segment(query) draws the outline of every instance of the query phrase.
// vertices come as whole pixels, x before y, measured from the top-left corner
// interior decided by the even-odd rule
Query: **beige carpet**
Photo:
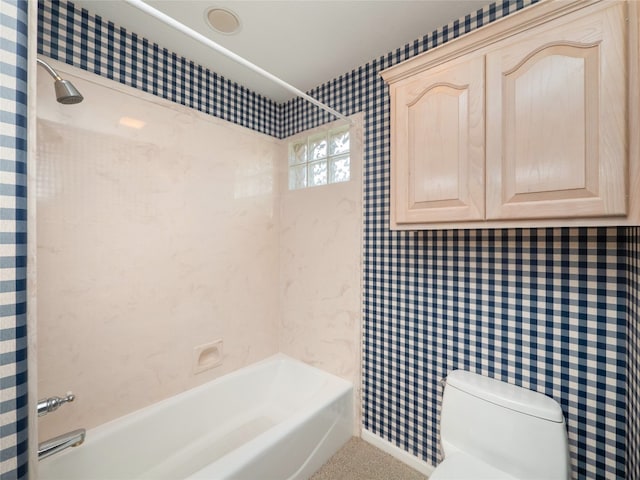
[[[354,437],[325,464],[310,480],[424,480],[428,478],[387,454],[358,438]]]

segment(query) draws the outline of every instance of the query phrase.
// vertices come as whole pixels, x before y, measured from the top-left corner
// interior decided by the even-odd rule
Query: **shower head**
[[[42,60],[38,58],[37,61],[39,65],[43,66],[54,79],[55,81],[54,85],[57,99],[58,102],[64,104],[73,104],[80,103],[83,99],[83,97],[70,81],[62,79],[52,67]]]
[[[55,81],[55,89],[57,101],[62,104],[73,104],[80,103],[83,99],[83,97],[70,81],[61,79]]]

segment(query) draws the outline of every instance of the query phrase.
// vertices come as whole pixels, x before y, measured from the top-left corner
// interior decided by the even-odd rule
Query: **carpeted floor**
[[[317,472],[309,480],[425,480],[428,478],[387,454],[358,438],[354,437],[340,450]]]

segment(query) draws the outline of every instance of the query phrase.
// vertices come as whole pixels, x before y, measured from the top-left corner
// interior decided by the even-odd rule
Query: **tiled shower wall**
[[[6,480],[27,477],[27,433],[28,427],[26,301],[26,199],[27,103],[27,1],[0,0],[0,478]]]
[[[310,93],[346,114],[365,112],[364,219],[364,335],[364,423],[367,428],[432,463],[438,461],[436,420],[439,398],[434,384],[442,373],[456,363],[493,374],[551,394],[561,402],[569,422],[575,476],[592,478],[624,477],[625,469],[624,437],[637,442],[638,429],[637,334],[638,291],[637,272],[638,256],[637,229],[557,229],[400,233],[388,231],[389,155],[389,120],[386,89],[378,75],[381,70],[525,6],[529,1],[502,2],[485,8],[321,86]],[[64,3],[43,2],[52,15],[39,18],[44,35],[57,29],[56,36],[39,45],[40,52],[121,81],[132,71],[137,79],[123,81],[159,94],[281,138],[330,120],[298,99],[279,107],[258,98],[248,106],[241,103],[251,94],[218,78],[221,95],[214,99],[215,75],[164,52],[163,68],[139,77],[144,61],[139,52],[157,48],[133,35],[123,42],[115,40],[123,32],[107,25],[108,33],[95,36],[104,26]],[[627,478],[638,478],[638,449],[629,446]],[[630,316],[628,361],[625,353],[627,327],[624,321],[628,302]],[[627,360],[630,366],[627,429],[625,423]],[[627,261],[631,259],[628,294],[626,290]],[[178,79],[163,83],[159,79],[173,78],[178,66]],[[121,59],[115,65],[109,57],[116,55]],[[123,61],[127,67],[116,75]],[[70,48],[72,37],[79,40]],[[91,43],[83,46],[83,37]]]

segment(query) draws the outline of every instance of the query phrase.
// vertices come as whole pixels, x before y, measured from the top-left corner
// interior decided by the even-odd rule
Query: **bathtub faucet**
[[[70,447],[75,447],[80,445],[84,442],[86,434],[86,429],[78,429],[40,443],[38,447],[38,460],[41,460],[64,450]]]

